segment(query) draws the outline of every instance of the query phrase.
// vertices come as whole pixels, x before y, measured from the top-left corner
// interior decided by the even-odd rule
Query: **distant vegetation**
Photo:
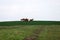
[[[0,26],[9,26],[20,25],[60,25],[60,21],[10,21],[8,22],[0,22]]]

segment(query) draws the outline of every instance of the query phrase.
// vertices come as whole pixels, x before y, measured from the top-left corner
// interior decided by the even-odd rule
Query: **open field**
[[[60,25],[49,25],[51,26],[46,26],[45,29],[40,35],[38,39],[39,40],[60,40]]]
[[[32,21],[28,22],[18,21],[10,21],[6,22],[0,22],[0,26],[9,26],[20,25],[60,25],[60,21]]]
[[[17,25],[15,26],[0,26],[0,40],[60,40],[60,25]]]

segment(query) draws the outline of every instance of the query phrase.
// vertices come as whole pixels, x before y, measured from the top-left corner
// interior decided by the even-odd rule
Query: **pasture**
[[[16,25],[14,26],[0,26],[0,40],[60,40],[60,25]]]
[[[0,26],[10,26],[21,25],[60,25],[60,21],[27,21],[29,22],[23,21],[25,22],[21,21],[9,21],[5,22],[0,22]]]

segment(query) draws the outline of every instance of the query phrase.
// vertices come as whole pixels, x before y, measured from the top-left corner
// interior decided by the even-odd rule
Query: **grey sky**
[[[22,18],[32,18],[36,20],[51,20],[60,21],[60,0],[0,0],[0,21],[14,20],[18,20]]]

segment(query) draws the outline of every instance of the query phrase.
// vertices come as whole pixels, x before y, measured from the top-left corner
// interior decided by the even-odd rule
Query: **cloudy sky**
[[[47,20],[60,21],[60,0],[0,0],[0,21],[5,21],[12,20],[10,21],[17,20],[18,20],[22,18],[32,18],[36,20]]]

